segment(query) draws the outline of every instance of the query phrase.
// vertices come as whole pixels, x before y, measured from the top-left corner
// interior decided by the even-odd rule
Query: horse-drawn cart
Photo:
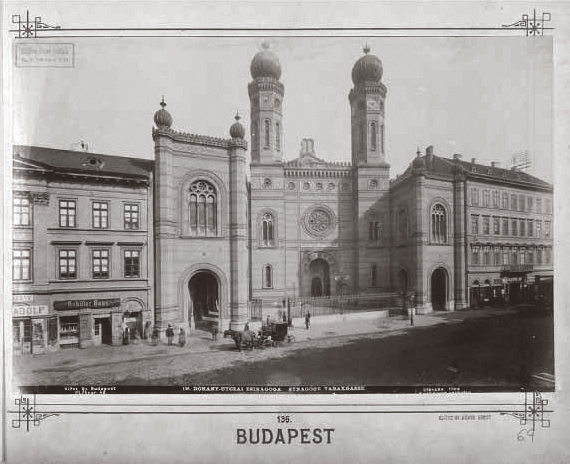
[[[286,340],[288,342],[293,342],[295,339],[293,335],[288,333],[288,323],[272,322],[267,325],[262,326],[261,330],[256,334],[252,331],[248,330],[242,331],[227,330],[223,333],[225,338],[232,338],[236,344],[236,347],[240,352],[242,347],[248,347],[252,349],[255,347],[261,348],[265,347],[276,346],[278,342],[282,342]]]

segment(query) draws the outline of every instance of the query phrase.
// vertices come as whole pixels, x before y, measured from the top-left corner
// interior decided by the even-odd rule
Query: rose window
[[[308,233],[318,236],[323,235],[330,231],[333,226],[334,220],[332,214],[328,211],[324,209],[318,208],[310,212],[305,218],[305,227]]]

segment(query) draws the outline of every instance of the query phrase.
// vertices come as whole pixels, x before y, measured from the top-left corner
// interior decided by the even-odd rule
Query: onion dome
[[[157,127],[163,127],[170,128],[173,121],[172,117],[168,111],[164,109],[166,105],[164,101],[164,96],[160,104],[162,108],[155,113],[154,117],[154,121]]]
[[[279,80],[281,76],[281,65],[276,55],[269,50],[269,44],[265,41],[262,45],[263,49],[254,56],[250,66],[250,70],[252,78],[265,77],[271,77],[277,80]]]
[[[236,113],[235,119],[236,121],[230,128],[230,134],[231,138],[244,139],[245,133],[245,129],[243,125],[238,121],[242,118],[240,118],[239,114]]]
[[[426,164],[424,159],[425,158],[421,157],[421,154],[418,147],[418,149],[416,153],[417,155],[412,162],[412,166],[416,169],[425,168]]]
[[[365,55],[358,60],[354,65],[352,71],[352,80],[355,85],[367,83],[378,84],[382,77],[383,71],[382,62],[377,56],[369,54],[370,50],[369,46],[365,46],[363,50]]]

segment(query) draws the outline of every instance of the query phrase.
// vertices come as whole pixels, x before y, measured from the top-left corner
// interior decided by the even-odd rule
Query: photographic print
[[[41,11],[11,5],[9,48],[10,106],[6,158],[9,267],[9,292],[4,320],[6,390],[12,429],[64,429],[80,441],[87,431],[69,427],[82,421],[104,427],[113,416],[141,432],[140,446],[132,455],[91,447],[81,459],[126,462],[155,458],[158,450],[145,448],[178,437],[165,455],[183,463],[190,457],[180,450],[179,430],[187,426],[205,445],[215,439],[218,426],[226,437],[218,458],[204,447],[193,455],[195,462],[227,462],[235,451],[241,462],[253,445],[291,445],[277,463],[310,447],[320,459],[348,459],[333,452],[348,437],[337,419],[341,416],[358,431],[348,442],[370,458],[374,447],[364,444],[367,427],[386,427],[386,415],[395,414],[395,434],[409,430],[428,447],[414,414],[430,413],[436,426],[466,440],[484,426],[486,435],[513,423],[508,440],[534,443],[535,431],[551,427],[552,397],[560,380],[554,336],[558,327],[555,288],[557,201],[555,194],[554,36],[550,9],[497,20],[488,27],[425,31],[323,22],[313,26],[302,21],[269,27],[229,22],[225,25],[147,16],[149,26],[120,24],[102,13],[93,31],[75,15],[68,23],[50,7]],[[396,460],[412,440],[407,436],[387,453]],[[149,436],[154,419],[164,425],[165,435]],[[262,446],[255,454],[254,463],[270,457],[272,450]],[[439,457],[448,454],[443,444],[432,449]]]

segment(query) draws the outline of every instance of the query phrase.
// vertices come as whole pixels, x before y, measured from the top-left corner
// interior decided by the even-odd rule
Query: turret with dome
[[[352,71],[352,80],[355,85],[368,84],[366,83],[374,84],[378,84],[381,80],[383,73],[383,69],[381,60],[377,56],[370,54],[370,48],[367,44],[363,49],[365,55],[358,60],[354,65]]]
[[[155,113],[154,117],[154,121],[157,127],[162,128],[170,128],[173,122],[173,119],[169,112],[165,109],[166,105],[165,101],[163,96],[160,105],[162,108]]]
[[[265,41],[262,45],[262,50],[255,55],[251,62],[250,69],[251,75],[253,79],[267,77],[279,80],[282,72],[281,65],[277,56],[273,52],[269,50],[269,43]]]

